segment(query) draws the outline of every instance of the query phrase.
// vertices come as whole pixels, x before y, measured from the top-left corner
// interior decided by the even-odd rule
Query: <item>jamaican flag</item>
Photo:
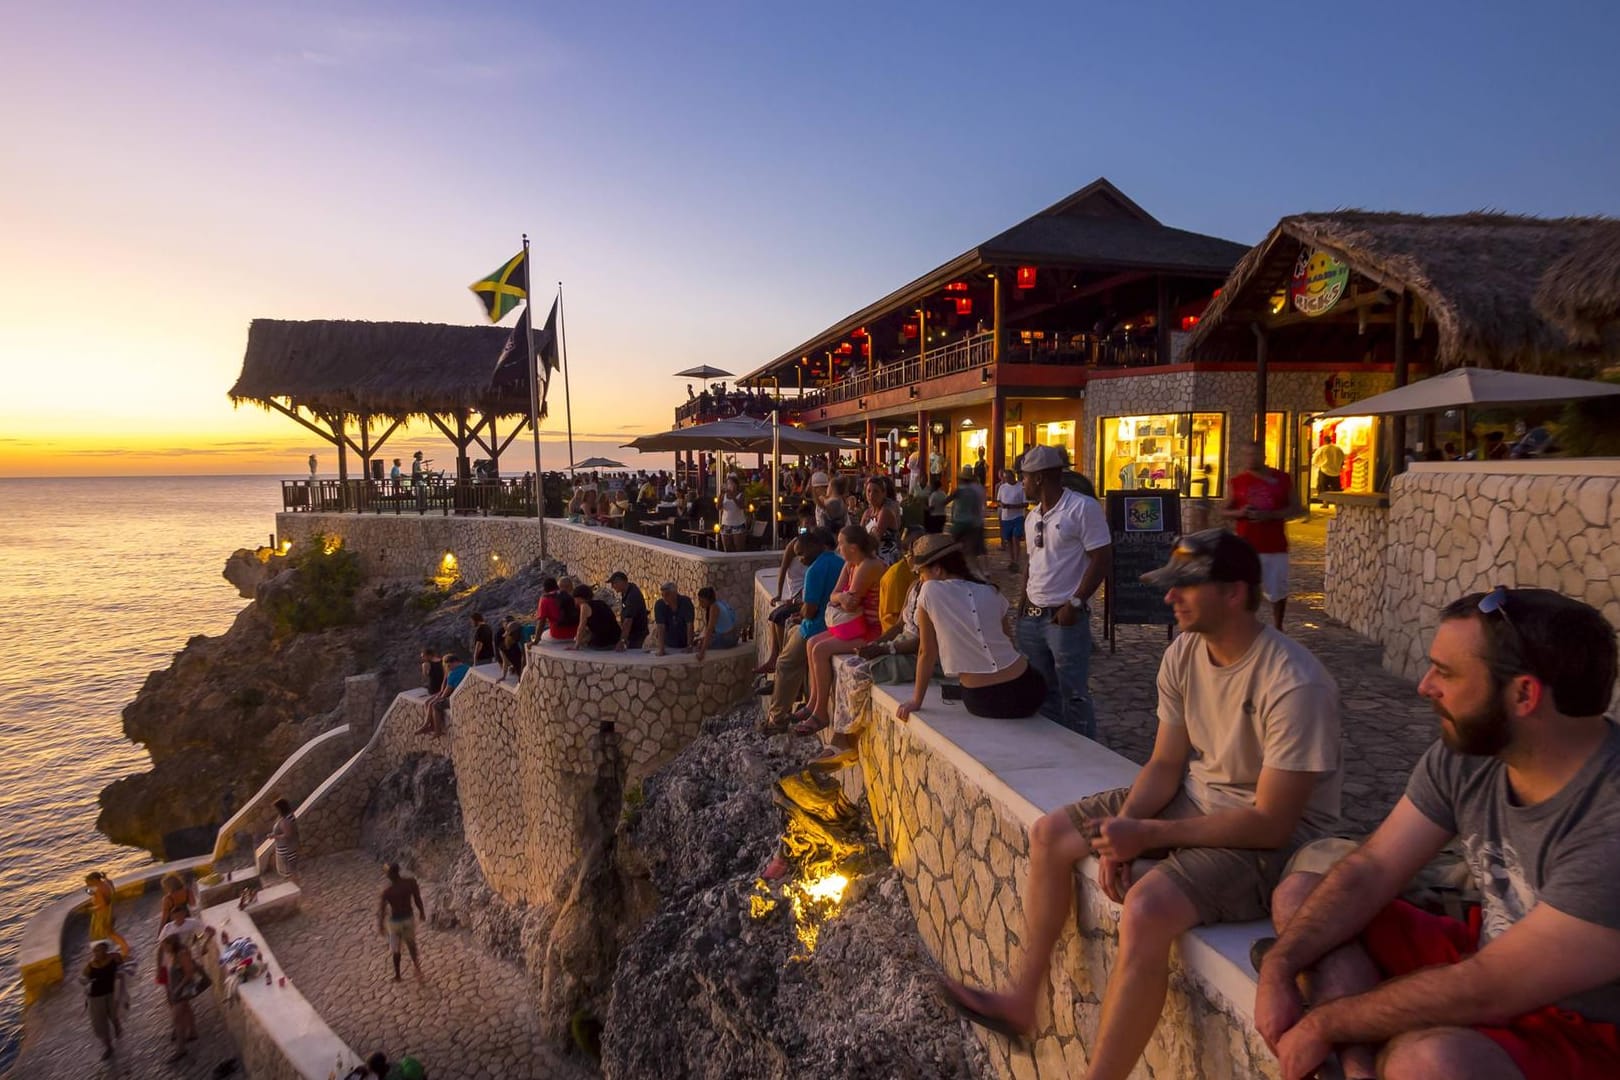
[[[525,251],[520,251],[494,273],[472,284],[470,288],[484,305],[491,321],[497,323],[527,297],[527,269],[525,265]]]

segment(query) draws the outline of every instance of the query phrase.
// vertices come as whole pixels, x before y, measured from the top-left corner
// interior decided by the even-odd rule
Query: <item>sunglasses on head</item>
[[[1498,615],[1516,639],[1520,637],[1518,630],[1512,619],[1508,609],[1510,593],[1505,586],[1498,585],[1482,597],[1477,606],[1479,611],[1487,617]]]

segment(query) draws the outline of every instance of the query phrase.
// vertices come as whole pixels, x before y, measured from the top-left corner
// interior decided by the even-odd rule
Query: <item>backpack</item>
[[[578,626],[579,620],[578,600],[570,594],[559,590],[558,604],[561,612],[560,625],[565,626]]]

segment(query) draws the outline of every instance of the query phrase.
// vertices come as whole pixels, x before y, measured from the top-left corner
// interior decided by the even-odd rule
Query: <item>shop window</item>
[[[1289,471],[1285,463],[1286,445],[1286,421],[1285,414],[1280,412],[1267,412],[1264,435],[1264,461],[1273,468]]]
[[[1035,424],[1036,441],[1038,444],[1063,448],[1068,455],[1071,463],[1076,463],[1075,424],[1074,420],[1067,420]]]
[[[1374,490],[1379,422],[1373,417],[1347,417],[1333,420],[1314,420],[1302,426],[1309,440],[1310,485],[1313,495],[1336,490],[1370,495]]]
[[[1004,455],[1004,468],[1015,468],[1018,460],[1025,448],[1023,424],[1012,424],[1007,427],[1005,432]]]
[[[961,429],[958,436],[958,459],[957,476],[962,470],[974,467],[980,459],[979,452],[983,450],[985,457],[986,471],[989,467],[988,430],[984,428]]]
[[[1096,480],[1099,490],[1174,490],[1195,498],[1219,497],[1224,481],[1224,414],[1215,413],[1180,413],[1105,418],[1099,421],[1099,462]]]

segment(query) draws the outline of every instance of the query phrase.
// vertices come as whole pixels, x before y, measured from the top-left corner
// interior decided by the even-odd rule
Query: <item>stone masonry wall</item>
[[[1620,460],[1558,460],[1417,466],[1395,478],[1391,494],[1385,572],[1387,603],[1382,636],[1387,669],[1417,679],[1426,668],[1426,650],[1442,608],[1455,597],[1496,586],[1549,588],[1586,601],[1620,629],[1620,470]]]
[[[453,759],[465,833],[491,886],[510,902],[549,900],[581,854],[578,828],[593,817],[584,807],[595,791],[604,724],[611,724],[629,788],[672,757],[696,735],[704,718],[726,710],[747,687],[755,656],[751,644],[710,652],[700,665],[691,654],[596,653],[557,646],[532,646],[521,683],[496,684],[490,667],[472,672],[452,696],[448,735],[439,739],[415,733],[424,720],[425,691],[418,689],[398,694],[366,749],[357,754],[298,810],[304,854],[313,856],[357,847],[362,818],[375,786],[412,754],[436,754]]]
[[[317,533],[340,539],[345,547],[358,553],[367,573],[383,579],[419,581],[435,576],[446,551],[454,553],[458,575],[472,585],[504,576],[540,557],[539,526],[533,519],[420,515],[281,513],[277,515],[277,538],[299,544]],[[614,570],[623,570],[652,603],[662,582],[674,580],[683,595],[694,596],[699,588],[710,585],[747,622],[754,571],[779,563],[780,552],[720,553],[604,527],[589,527],[555,519],[546,520],[546,554],[566,564],[571,574],[589,584],[602,584]]]
[[[594,653],[549,645],[533,647],[520,684],[513,688],[473,675],[458,690],[453,702],[450,737],[466,834],[489,884],[509,902],[551,901],[583,852],[579,828],[595,816],[586,805],[595,798],[605,727],[610,724],[627,791],[693,740],[704,718],[724,711],[746,690],[755,656],[751,644],[710,652],[701,665],[690,654]]]
[[[1324,606],[1327,614],[1369,639],[1382,641],[1385,622],[1385,569],[1389,510],[1385,507],[1368,505],[1341,505],[1328,523],[1325,557]]]
[[[1028,861],[1028,826],[1013,807],[998,800],[919,736],[917,720],[908,725],[894,720],[890,696],[874,693],[871,721],[859,739],[868,804],[881,841],[901,874],[919,933],[947,975],[982,985],[1005,986],[1020,952]],[[999,1076],[1024,1080],[1057,1080],[1086,1074],[1086,1045],[1095,1038],[1100,1018],[1100,999],[1118,948],[1118,910],[1091,881],[1081,877],[1078,921],[1065,929],[1056,946],[1050,991],[1039,1001],[1036,1036],[1029,1050],[1012,1049],[1006,1040],[985,1035],[984,1042]],[[1166,1009],[1134,1077],[1275,1078],[1277,1066],[1244,1012],[1188,972],[1177,949]]]
[[[239,838],[245,833],[264,833],[275,812],[271,808],[275,799],[285,797],[295,806],[309,796],[351,756],[355,750],[349,727],[344,725],[315,737],[294,752],[249,801],[240,808],[219,830],[212,853],[213,861],[223,860],[236,849]]]

